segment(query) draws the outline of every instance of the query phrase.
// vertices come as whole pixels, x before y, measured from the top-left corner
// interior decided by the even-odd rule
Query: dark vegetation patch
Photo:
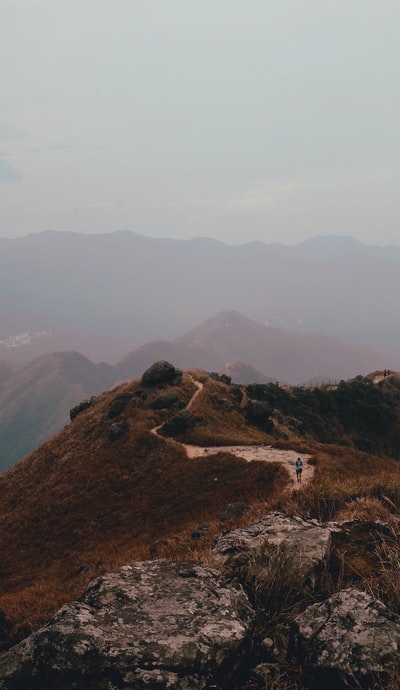
[[[360,450],[374,454],[383,454],[400,459],[400,380],[393,376],[376,385],[370,378],[360,376],[353,380],[340,382],[337,387],[303,388],[284,389],[272,384],[253,384],[246,387],[246,391],[249,398],[267,403],[273,408],[280,422],[299,435],[308,437],[324,443],[343,445],[351,445]]]

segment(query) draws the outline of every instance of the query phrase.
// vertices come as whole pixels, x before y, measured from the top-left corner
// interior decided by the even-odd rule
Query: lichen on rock
[[[0,689],[8,690],[25,690],[38,686],[43,690],[70,690],[75,687],[83,690],[124,688],[152,688],[162,690],[172,687],[181,690],[206,688],[208,676],[218,678],[222,670],[233,678],[243,658],[252,628],[254,613],[241,587],[227,584],[218,572],[196,562],[146,561],[125,566],[119,570],[94,580],[80,599],[63,607],[46,626],[0,657]]]

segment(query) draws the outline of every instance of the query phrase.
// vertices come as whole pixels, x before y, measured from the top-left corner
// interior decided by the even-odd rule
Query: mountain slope
[[[375,385],[371,378],[342,385],[335,390],[285,391],[274,385],[240,387],[229,385],[203,372],[194,372],[169,384],[134,381],[97,396],[69,425],[26,458],[0,476],[0,549],[2,554],[0,588],[0,608],[11,622],[14,639],[24,636],[66,602],[78,596],[93,577],[132,561],[158,557],[210,560],[210,550],[215,534],[228,526],[245,525],[267,510],[287,506],[290,514],[307,514],[322,521],[334,520],[341,513],[354,515],[357,507],[368,516],[397,514],[400,492],[400,465],[395,459],[359,452],[354,444],[362,431],[365,438],[374,410],[380,409],[373,430],[374,452],[384,447],[385,439],[397,439],[400,427],[400,379],[396,374]],[[258,447],[261,457],[263,445],[272,443],[297,453],[308,453],[315,470],[313,483],[296,492],[287,492],[287,473],[278,465],[246,461],[225,452],[224,446],[251,444]],[[169,436],[153,434],[154,428],[171,421],[192,400],[188,413],[200,423]],[[190,459],[182,443],[207,447],[218,445],[221,452]],[[335,425],[342,428],[341,445],[319,442]],[[159,409],[159,397],[166,394],[175,401],[172,407]],[[226,517],[228,508],[239,508],[238,519]],[[250,424],[249,412],[263,410],[264,419],[256,416]],[[272,421],[268,435],[263,429],[266,413]],[[192,398],[198,389],[192,377],[203,383],[199,394]],[[294,420],[301,430],[301,437],[293,426]]]
[[[30,452],[69,421],[69,410],[84,398],[98,393],[116,383],[119,376],[112,367],[106,364],[94,364],[85,357],[75,352],[58,352],[42,356],[27,364],[5,370],[7,374],[0,383],[0,471],[5,469]]]
[[[229,503],[243,501],[255,506],[263,505],[283,489],[287,481],[286,473],[273,465],[269,468],[221,453],[217,456],[189,460],[183,447],[173,440],[153,435],[151,428],[177,413],[179,406],[169,410],[155,410],[153,404],[166,387],[147,388],[145,397],[139,380],[100,395],[64,429],[28,457],[0,476],[0,547],[2,554],[0,589],[0,605],[13,620],[21,635],[28,617],[36,625],[67,599],[73,598],[92,577],[118,564],[164,552],[186,548],[192,530],[199,524],[207,522],[211,528],[208,543],[221,523],[219,517]],[[203,375],[205,403],[203,414],[213,423],[219,419],[219,428],[235,433],[244,442],[267,443],[271,438],[257,429],[246,426],[232,391],[222,383]],[[186,405],[197,389],[189,376],[185,375],[180,385],[168,387],[168,391],[177,395],[181,404]],[[111,427],[116,424],[125,432],[118,438],[113,437]],[[125,402],[116,415],[112,410],[116,400]],[[225,407],[222,411],[217,404],[223,396]]]
[[[260,384],[272,383],[276,382],[272,378],[267,376],[250,365],[240,360],[233,360],[226,363],[220,373],[230,377],[231,381],[237,384],[246,384],[250,382]]]

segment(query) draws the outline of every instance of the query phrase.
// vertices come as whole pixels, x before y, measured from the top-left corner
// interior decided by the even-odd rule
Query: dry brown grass
[[[118,441],[109,440],[109,429],[112,421],[107,415],[111,401],[119,392],[137,390],[137,383],[100,395],[95,404],[75,418],[69,426],[30,456],[0,477],[0,547],[2,555],[0,590],[0,606],[14,623],[14,632],[17,638],[41,624],[65,601],[77,597],[93,577],[130,561],[153,557],[208,558],[212,539],[222,526],[220,516],[228,503],[243,502],[250,507],[241,522],[250,520],[274,501],[287,483],[287,475],[280,466],[250,463],[225,453],[189,460],[182,446],[174,441],[156,436],[149,431],[165,419],[168,413],[150,409],[151,400],[161,392],[156,390],[146,401],[134,396],[118,419],[129,423],[129,431]],[[196,388],[186,376],[182,385],[175,390],[186,404]],[[192,530],[201,523],[208,523],[208,537],[198,543],[191,539]]]
[[[395,525],[400,512],[400,464],[395,461],[362,453],[349,447],[323,445],[293,435],[275,443],[276,447],[309,454],[315,469],[315,479],[299,491],[287,490],[287,474],[279,465],[250,463],[223,452],[189,460],[181,443],[152,434],[151,429],[167,420],[177,410],[152,410],[151,403],[161,390],[154,390],[146,400],[134,395],[118,419],[128,422],[129,430],[117,441],[110,441],[108,410],[113,397],[124,391],[136,392],[140,384],[133,382],[98,397],[95,404],[77,417],[69,426],[26,459],[0,477],[0,545],[2,556],[0,571],[0,606],[14,625],[13,634],[17,640],[40,625],[64,603],[77,597],[94,577],[134,560],[154,558],[198,559],[213,565],[210,553],[215,534],[220,531],[246,525],[272,508],[321,520],[354,519],[382,519]],[[269,444],[274,440],[258,429],[247,426],[229,387],[202,373],[204,389],[196,398],[191,411],[206,421],[179,440],[200,445]],[[400,610],[400,547],[395,538],[380,551],[381,574],[363,579],[361,585]],[[284,673],[277,672],[268,686],[277,690],[302,687],[298,673],[294,682]],[[248,508],[242,517],[228,522],[220,521],[224,508],[232,502],[244,502]],[[182,384],[174,389],[183,405],[188,403],[196,389],[192,379],[185,374]],[[198,541],[192,539],[192,532],[204,523],[209,531]]]
[[[186,443],[199,446],[238,445],[244,444],[251,445],[269,444],[273,442],[273,438],[256,427],[252,427],[247,424],[243,415],[238,409],[238,404],[229,388],[224,384],[204,375],[198,378],[205,384],[203,389],[196,398],[191,410],[194,414],[202,419],[204,423],[186,432],[182,439]]]
[[[311,454],[315,470],[314,480],[299,492],[289,494],[285,493],[278,501],[277,507],[291,514],[299,514],[325,522],[330,520],[349,519],[345,516],[363,519],[362,515],[369,514],[370,518],[391,520],[400,514],[400,465],[398,461],[367,454],[352,448],[318,444],[300,441],[290,446],[298,451]],[[279,448],[286,447],[288,442],[279,442]]]
[[[345,507],[337,513],[336,518],[338,520],[352,520],[375,521],[380,521],[388,523],[392,522],[394,517],[391,511],[384,505],[382,501],[377,498],[366,496],[361,496],[347,503]]]
[[[400,614],[400,537],[398,525],[393,525],[390,536],[380,541],[376,546],[376,552],[379,559],[379,568],[365,582],[365,588],[371,594],[385,603],[390,610]]]

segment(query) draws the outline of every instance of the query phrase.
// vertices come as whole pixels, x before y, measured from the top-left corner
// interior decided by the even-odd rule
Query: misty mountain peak
[[[303,250],[307,252],[317,252],[323,254],[335,255],[348,254],[361,251],[367,246],[356,239],[348,236],[330,235],[321,236],[321,235],[309,239],[297,245],[297,250]]]
[[[203,334],[210,332],[216,331],[222,328],[239,328],[248,327],[252,324],[255,324],[251,320],[236,310],[226,309],[219,312],[214,316],[206,320],[198,326],[176,339],[179,343],[200,333]]]

